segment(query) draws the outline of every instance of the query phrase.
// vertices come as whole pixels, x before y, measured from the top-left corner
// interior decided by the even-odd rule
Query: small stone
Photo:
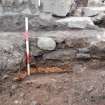
[[[15,90],[17,87],[17,85],[12,85],[11,88],[13,90]]]
[[[80,53],[77,54],[77,59],[90,59],[91,58],[90,54]]]
[[[82,8],[81,7],[79,8],[74,12],[73,16],[78,16],[78,17],[82,16],[83,12]]]
[[[39,17],[41,20],[50,21],[52,20],[52,15],[49,13],[40,13]]]
[[[89,46],[89,42],[88,42],[87,38],[74,38],[70,39],[68,37],[65,41],[65,43],[68,47],[73,48],[80,48],[78,49],[82,48],[87,47]]]
[[[14,104],[19,104],[19,102],[20,101],[16,100],[15,99]]]
[[[8,78],[9,76],[5,74],[2,78],[3,80]]]
[[[38,0],[31,0],[31,3],[35,5],[38,4]]]
[[[43,54],[44,52],[44,51],[40,49],[35,46],[31,46],[32,57],[33,56],[38,56]]]
[[[20,97],[23,97],[25,94],[24,93],[20,93]]]
[[[31,105],[42,105],[37,102],[37,101],[33,101],[32,100]]]
[[[37,102],[36,101],[32,101],[31,105],[37,105]]]
[[[105,71],[101,71],[99,75],[103,78],[105,78]]]
[[[24,2],[28,2],[28,0],[18,0],[18,3],[21,4]]]
[[[45,50],[54,50],[56,47],[56,43],[52,38],[44,37],[40,37],[39,39],[38,37],[37,45],[40,49]]]
[[[22,12],[23,14],[27,14],[31,15],[32,14],[30,9],[28,8],[24,9]]]
[[[87,48],[80,48],[78,49],[79,53],[89,53],[89,49]]]
[[[94,87],[95,86],[92,86],[88,88],[88,92],[89,92],[93,91]]]
[[[80,74],[85,71],[85,70],[82,65],[78,64],[77,64],[73,66],[73,72],[76,74]]]
[[[104,22],[105,24],[105,13],[103,12],[102,12],[97,15],[93,17],[92,16],[92,20],[96,23]]]

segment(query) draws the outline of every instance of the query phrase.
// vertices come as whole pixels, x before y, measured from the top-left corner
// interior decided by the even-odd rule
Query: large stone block
[[[43,6],[43,11],[45,12],[49,12],[55,15],[60,16],[65,16],[72,11],[72,6],[75,10],[74,6],[75,8],[75,4],[74,0],[41,0],[41,2]]]
[[[42,37],[38,38],[37,46],[41,49],[44,50],[54,50],[56,47],[56,42],[51,38],[45,37]]]
[[[67,60],[71,60],[75,58],[76,58],[76,50],[68,49],[59,49],[56,51],[54,51],[50,53],[46,54],[43,55],[43,59],[48,60],[60,60],[58,61]]]
[[[0,36],[1,36],[0,41],[0,46],[1,44],[0,49],[0,70],[4,71],[9,70],[19,70],[21,67],[23,63],[24,55],[24,48],[23,46],[24,42],[22,38],[23,37],[17,36],[20,35],[15,33],[15,35],[11,33],[12,34],[6,33],[1,33]]]
[[[95,26],[93,22],[90,17],[68,17],[70,18],[60,19],[56,21],[57,23],[65,25],[70,28],[81,28],[94,27]]]

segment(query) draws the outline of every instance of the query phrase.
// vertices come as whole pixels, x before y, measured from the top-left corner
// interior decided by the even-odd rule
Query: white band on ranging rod
[[[29,40],[28,27],[28,17],[25,17],[25,33],[26,45],[26,58],[27,62],[26,60],[27,64],[27,70],[29,76],[30,74],[30,63],[29,59],[30,61],[29,57],[30,59],[29,54]]]
[[[25,31],[28,32],[28,17],[25,17]]]
[[[38,7],[40,7],[41,3],[41,2],[42,1],[38,0]]]

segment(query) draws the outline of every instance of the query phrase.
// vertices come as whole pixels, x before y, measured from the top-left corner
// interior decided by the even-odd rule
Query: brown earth
[[[71,66],[73,67],[67,68],[70,72],[64,73],[40,73],[34,74],[28,77],[28,76],[21,81],[14,81],[14,79],[17,75],[17,73],[12,73],[2,74],[0,77],[0,105],[104,105],[105,103],[105,62],[103,61],[99,61],[96,60],[92,61],[88,61],[84,63],[79,61],[80,62],[74,62]]]

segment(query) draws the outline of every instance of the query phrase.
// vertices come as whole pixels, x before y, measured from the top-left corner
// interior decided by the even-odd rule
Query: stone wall
[[[94,60],[105,60],[105,31],[104,29],[94,30],[80,30],[76,29],[74,30],[62,30],[50,31],[32,32],[30,34],[30,47],[31,63],[32,65],[49,66],[60,66],[71,63],[72,62],[76,60],[81,60],[85,61]],[[0,70],[4,71],[9,70],[19,70],[19,69],[24,67],[25,65],[25,52],[25,43],[24,38],[22,35],[22,33],[16,32],[18,33],[5,32],[1,32],[0,35],[1,36],[0,41]]]
[[[32,59],[31,63],[37,65],[63,65],[72,61],[77,60],[87,60],[96,59],[101,60],[101,59],[105,60],[105,29],[98,26],[96,25],[103,24],[104,22],[105,16],[105,12],[104,1],[101,2],[97,0],[90,0],[86,1],[82,0],[78,1],[70,0],[41,0],[41,4],[38,8],[38,1],[32,0],[1,0],[0,3],[0,31],[4,32],[0,34],[1,38],[0,39],[0,70],[16,70],[24,66],[25,62],[24,61],[25,43],[24,38],[22,32],[24,32],[24,17],[27,16],[29,17],[29,21],[30,41],[30,51]]]

